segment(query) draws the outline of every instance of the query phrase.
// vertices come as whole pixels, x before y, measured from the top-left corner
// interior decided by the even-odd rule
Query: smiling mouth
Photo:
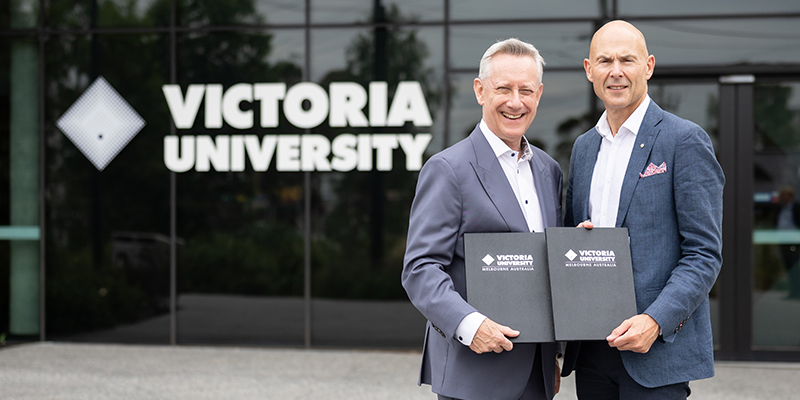
[[[608,88],[612,90],[621,90],[627,88],[627,85],[609,85]]]
[[[501,112],[502,115],[507,118],[512,119],[517,119],[521,118],[523,114],[511,114],[503,112]]]

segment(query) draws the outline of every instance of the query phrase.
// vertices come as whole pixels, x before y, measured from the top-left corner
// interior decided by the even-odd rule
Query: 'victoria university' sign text
[[[304,82],[289,87],[284,83],[239,83],[224,90],[221,84],[191,84],[184,93],[179,85],[164,85],[162,89],[176,129],[191,129],[194,125],[202,103],[204,107],[204,127],[209,130],[222,128],[224,122],[234,129],[269,128],[278,128],[280,110],[287,121],[297,128],[310,129],[318,127],[327,119],[329,127],[403,127],[408,121],[419,128],[432,126],[432,119],[419,82],[405,81],[398,84],[392,102],[388,104],[388,86],[386,82],[371,82],[368,89],[355,82],[335,82],[330,84],[328,91],[316,83]],[[247,160],[255,171],[267,171],[274,160],[274,168],[278,171],[388,171],[393,169],[392,153],[399,148],[405,153],[405,168],[411,172],[421,169],[423,155],[432,138],[431,133],[340,134],[331,139],[323,135],[309,133],[305,134],[231,135],[167,135],[164,139],[164,161],[168,169],[175,172],[198,171],[244,171]],[[242,102],[252,103],[259,111],[259,121],[255,120],[255,111],[241,109]]]

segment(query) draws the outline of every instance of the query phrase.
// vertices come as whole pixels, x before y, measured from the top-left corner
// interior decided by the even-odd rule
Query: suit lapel
[[[509,231],[528,231],[526,221],[506,176],[498,160],[480,129],[476,127],[469,137],[475,151],[476,161],[471,163],[483,188],[507,224]]]
[[[658,124],[662,121],[662,110],[652,99],[650,104],[643,120],[636,138],[636,142],[632,151],[621,189],[617,219],[615,226],[621,227],[626,218],[632,197],[640,178],[639,175],[645,168],[655,141],[660,131]]]
[[[572,152],[576,156],[575,164],[575,168],[569,172],[574,175],[573,180],[573,202],[578,202],[575,204],[575,210],[580,213],[574,222],[577,224],[586,220],[589,218],[588,211],[592,178],[596,162],[602,139],[602,136],[593,128],[587,136],[587,149],[577,149]]]
[[[553,196],[550,196],[552,186],[550,173],[546,169],[544,164],[537,153],[533,153],[530,163],[532,174],[542,216],[544,227],[557,226],[555,218],[556,218],[555,212],[551,212],[556,209],[554,202]]]

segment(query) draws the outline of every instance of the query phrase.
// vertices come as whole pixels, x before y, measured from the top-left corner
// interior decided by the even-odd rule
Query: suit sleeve
[[[402,283],[412,303],[434,326],[449,338],[453,338],[458,325],[465,316],[477,310],[465,301],[455,289],[450,276],[447,272],[453,262],[462,219],[462,200],[457,178],[450,164],[442,157],[432,157],[421,170],[410,215],[408,236],[402,276]]]
[[[691,133],[678,143],[675,153],[673,184],[675,207],[680,244],[681,256],[666,285],[656,299],[645,312],[656,320],[662,328],[663,339],[668,342],[673,341],[676,334],[701,302],[707,297],[720,271],[722,260],[722,204],[723,188],[725,179],[721,168],[715,157],[708,135],[698,127],[694,126]]]

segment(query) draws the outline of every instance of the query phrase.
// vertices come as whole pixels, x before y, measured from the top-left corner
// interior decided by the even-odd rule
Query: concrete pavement
[[[212,399],[369,399],[428,400],[435,399],[428,386],[419,387],[415,384],[421,354],[409,351],[317,350],[265,348],[80,344],[43,342],[11,346],[0,349],[0,398],[7,400],[50,399],[124,399],[128,400],[179,399],[193,400]],[[691,383],[693,394],[690,399],[717,400],[733,400],[800,399],[800,363],[718,362],[716,378]],[[575,400],[574,382],[567,377],[556,400]]]

